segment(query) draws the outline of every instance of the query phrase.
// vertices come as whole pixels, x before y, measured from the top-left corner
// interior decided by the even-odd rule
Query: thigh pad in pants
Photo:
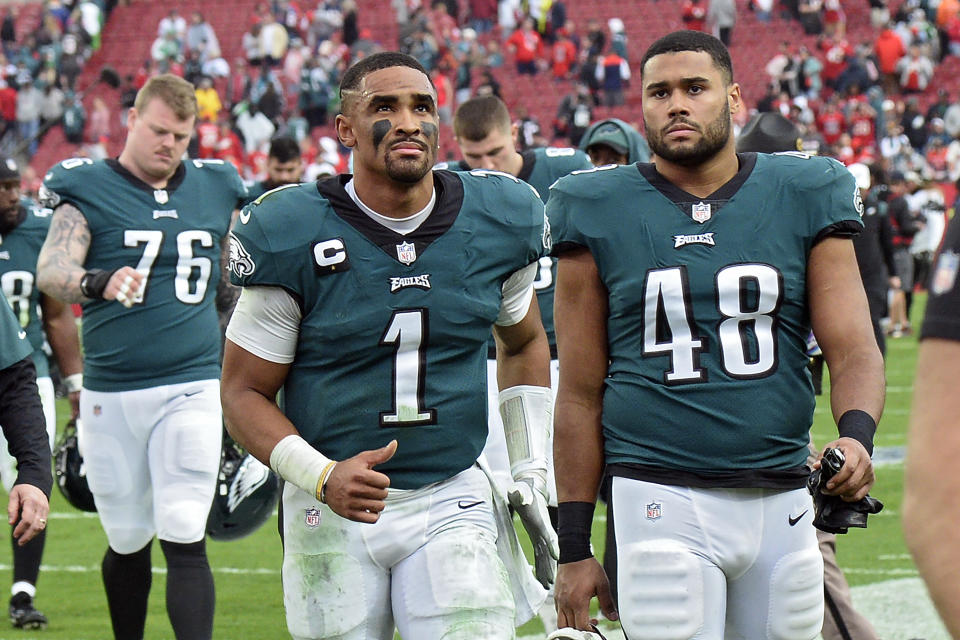
[[[621,623],[629,637],[638,639],[683,640],[693,637],[704,625],[704,574],[701,559],[678,542],[666,539],[654,539],[624,545],[618,549],[619,559],[618,579],[619,607]]]

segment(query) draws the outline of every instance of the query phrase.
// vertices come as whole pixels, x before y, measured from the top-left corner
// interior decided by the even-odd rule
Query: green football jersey
[[[42,349],[45,338],[39,315],[40,292],[36,285],[37,259],[49,228],[51,211],[38,206],[28,198],[21,201],[21,222],[16,228],[0,236],[0,286],[21,327],[25,331],[33,349],[32,357],[39,377],[49,376],[49,366],[46,354]]]
[[[699,199],[668,183],[650,164],[603,168],[562,179],[552,189],[547,209],[553,233],[555,254],[576,245],[590,249],[609,295],[608,340],[610,366],[604,392],[602,421],[607,464],[632,464],[651,468],[710,473],[749,470],[796,470],[804,464],[815,402],[804,349],[809,323],[806,289],[807,259],[812,247],[826,235],[850,236],[861,230],[859,194],[851,174],[836,160],[792,154],[740,154],[740,173],[710,197]]]
[[[0,369],[5,369],[29,356],[33,350],[29,341],[25,330],[21,328],[11,308],[6,302],[2,301],[0,305]]]
[[[571,148],[548,147],[531,149],[522,152],[523,164],[520,172],[517,177],[534,187],[545,204],[549,195],[549,188],[558,179],[575,171],[593,168],[589,158],[583,151]],[[554,295],[554,283],[556,279],[556,258],[545,257],[540,260],[538,274],[534,284],[541,316],[553,357],[556,358],[555,335],[553,317]],[[453,171],[470,171],[470,167],[463,161],[438,163],[434,169],[445,169]],[[495,345],[492,336],[488,344],[490,357],[494,357]]]
[[[473,464],[483,448],[487,432],[486,342],[501,307],[503,282],[513,273],[545,255],[549,241],[542,203],[530,187],[505,174],[435,171],[436,206],[416,231],[402,236],[370,219],[344,190],[350,175],[275,190],[245,209],[231,237],[231,279],[241,286],[281,286],[299,301],[302,316],[296,354],[283,387],[283,411],[309,443],[332,459],[343,459],[398,439],[396,456],[377,468],[390,476],[392,487],[411,489],[449,478]]]
[[[249,204],[271,189],[262,181],[258,181],[247,185],[247,196],[244,205]]]
[[[233,166],[220,160],[190,160],[182,163],[164,190],[151,188],[112,159],[95,162],[80,157],[60,162],[45,175],[40,201],[53,208],[65,201],[77,207],[85,216],[92,237],[84,268],[113,270],[132,265],[146,277],[143,294],[129,310],[115,301],[93,300],[84,301],[82,326],[85,357],[84,386],[97,391],[122,391],[219,377],[220,334],[214,299],[219,278],[222,241],[229,228],[232,211],[246,199],[246,190]]]

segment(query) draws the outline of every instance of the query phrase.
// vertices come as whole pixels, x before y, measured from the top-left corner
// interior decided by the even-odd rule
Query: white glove
[[[531,482],[520,480],[513,483],[507,491],[508,501],[518,514],[531,542],[535,557],[535,573],[538,581],[548,590],[555,581],[559,551],[557,536],[551,524],[547,508],[547,500],[542,492],[534,490]]]

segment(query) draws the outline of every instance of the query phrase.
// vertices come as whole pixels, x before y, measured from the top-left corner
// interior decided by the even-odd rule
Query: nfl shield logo
[[[646,519],[654,521],[662,517],[662,508],[660,502],[653,502],[646,505]]]
[[[699,202],[699,203],[692,205],[692,217],[694,221],[702,224],[711,218],[711,205],[708,203]]]
[[[318,526],[320,522],[320,511],[317,509],[312,507],[305,509],[305,522],[306,526],[310,528],[314,528]]]
[[[162,189],[158,189],[154,191],[154,196],[157,203],[162,204],[166,204],[168,201],[168,194],[166,190]]]
[[[951,290],[954,286],[958,270],[960,266],[960,254],[952,251],[944,251],[939,257],[932,280],[930,290],[935,295],[941,295]]]
[[[413,263],[417,258],[415,246],[413,243],[405,242],[396,246],[398,258],[399,261],[406,265]]]

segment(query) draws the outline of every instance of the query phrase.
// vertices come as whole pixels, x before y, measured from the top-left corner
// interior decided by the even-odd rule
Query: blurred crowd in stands
[[[107,151],[112,119],[123,119],[138,90],[152,74],[170,71],[195,83],[201,116],[191,154],[233,162],[248,181],[263,179],[269,141],[281,133],[299,140],[310,179],[344,170],[348,161],[332,130],[340,75],[353,60],[395,43],[382,41],[363,23],[354,0],[276,0],[257,3],[243,33],[218,33],[199,10],[182,16],[174,7],[157,23],[149,56],[135,73],[124,77],[114,106],[97,97],[86,111],[77,98],[77,79],[90,56],[100,45],[100,31],[114,4],[105,0],[45,1],[39,28],[16,37],[17,7],[6,7],[0,27],[0,116],[4,119],[0,150],[33,154],[39,132],[58,125],[80,154],[101,158]],[[899,225],[905,234],[949,207],[960,175],[960,101],[944,87],[931,99],[933,70],[949,56],[960,56],[960,0],[751,0],[747,6],[761,21],[794,20],[797,34],[815,37],[814,47],[784,41],[762,68],[770,87],[751,111],[778,111],[801,128],[804,151],[836,157],[846,164],[862,163],[875,168],[878,185],[902,185],[906,193],[933,193],[909,208],[912,217]],[[390,0],[397,22],[397,48],[416,57],[429,70],[437,89],[441,121],[448,125],[458,104],[473,96],[494,93],[512,105],[519,132],[518,149],[548,145],[577,145],[599,109],[623,106],[633,94],[629,35],[620,17],[575,24],[568,16],[568,0]],[[663,9],[676,11],[685,28],[710,31],[729,44],[738,18],[735,0],[684,0]],[[555,117],[542,123],[512,93],[512,83],[531,75],[556,95]],[[848,40],[846,11],[854,2],[869,4],[872,39]],[[227,61],[220,45],[227,37],[241,55]],[[37,187],[35,172],[26,172],[25,192]],[[639,108],[628,112],[639,130]],[[744,125],[751,114],[743,114],[737,125]]]

